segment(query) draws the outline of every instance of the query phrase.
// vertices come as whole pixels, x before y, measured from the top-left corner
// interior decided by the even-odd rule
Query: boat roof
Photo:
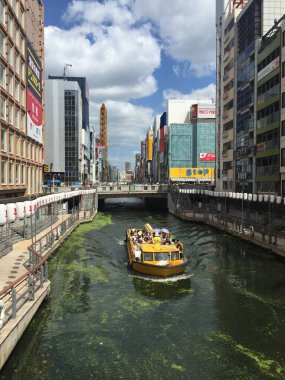
[[[178,251],[177,247],[174,245],[168,245],[154,244],[142,243],[141,246],[141,250],[144,252],[171,252]]]

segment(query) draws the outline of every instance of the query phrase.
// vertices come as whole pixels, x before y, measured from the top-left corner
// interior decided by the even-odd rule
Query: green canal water
[[[141,204],[124,200],[118,203],[109,203],[104,213],[99,213],[93,222],[79,227],[49,262],[49,273],[52,284],[51,295],[40,309],[0,374],[0,379],[155,379],[285,379],[285,264],[261,250],[206,226],[184,222],[166,213],[144,209]],[[156,279],[140,276],[128,269],[126,247],[124,242],[126,227],[142,227],[147,222],[156,227],[167,227],[184,242],[187,254],[192,260],[186,274],[168,279]]]

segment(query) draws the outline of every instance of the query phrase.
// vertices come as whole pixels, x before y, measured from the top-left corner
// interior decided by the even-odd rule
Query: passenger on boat
[[[161,244],[161,237],[157,234],[155,234],[153,239],[153,243],[155,244],[159,244],[157,245]]]
[[[134,253],[136,262],[137,261],[141,261],[141,251],[140,246],[141,245],[137,244],[135,246]]]

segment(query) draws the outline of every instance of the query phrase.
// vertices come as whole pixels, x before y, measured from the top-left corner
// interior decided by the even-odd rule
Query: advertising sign
[[[214,179],[214,168],[195,168],[191,167],[193,168],[170,168],[169,171],[169,175],[170,179],[175,180],[186,180],[193,179],[206,180],[210,180]]]
[[[211,152],[206,152],[208,153],[200,153],[200,161],[215,161],[215,153]]]
[[[202,119],[212,119],[216,117],[216,108],[214,104],[206,105],[195,104],[191,106],[190,113],[190,119],[192,120],[204,118]]]
[[[27,89],[26,93],[27,113],[27,135],[38,142],[42,144],[42,70],[41,63],[34,50],[29,42],[27,42]]]

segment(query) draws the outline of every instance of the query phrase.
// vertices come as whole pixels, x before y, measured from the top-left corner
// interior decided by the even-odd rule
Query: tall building
[[[131,167],[131,162],[129,161],[125,161],[125,172],[128,172],[132,170]]]
[[[109,181],[109,175],[108,154],[108,140],[107,119],[107,109],[104,102],[100,108],[100,145],[104,147],[104,152],[102,164],[103,164],[102,172],[103,178],[103,182],[105,182]]]
[[[82,98],[80,86],[77,81],[66,81],[63,79],[47,79],[45,84],[46,92],[46,111],[47,115],[46,122],[46,163],[52,166],[53,175],[59,180],[67,185],[78,185],[83,182],[84,178],[83,169],[84,156],[82,150]]]
[[[267,90],[259,82],[258,73],[272,58],[267,58],[263,63],[259,62],[263,56],[259,51],[259,41],[272,27],[283,14],[285,9],[285,0],[255,0],[243,1],[232,0],[226,5],[217,25],[217,141],[216,145],[217,155],[217,190],[223,190],[252,193],[265,191],[265,188],[270,189],[264,183],[262,178],[264,173],[262,167],[269,165],[276,165],[278,157],[273,155],[271,160],[261,160],[262,153],[255,151],[261,139],[266,137],[259,137],[259,120],[272,111],[279,112],[278,105],[261,104],[260,95]]]
[[[81,122],[82,128],[81,138],[82,160],[82,184],[89,184],[90,170],[90,136],[89,113],[89,86],[86,77],[77,77],[62,75],[64,76],[53,76],[49,75],[49,79],[56,79],[74,82],[77,82],[79,86],[81,91],[82,113],[82,124]]]
[[[1,95],[0,102],[1,134],[0,171],[1,181],[0,194],[1,198],[30,195],[42,192],[42,168],[44,157],[44,118],[42,96],[42,87],[44,52],[44,35],[43,31],[44,9],[42,1],[36,0],[5,1],[1,0],[0,5],[0,23],[1,27],[0,50],[0,77]]]

